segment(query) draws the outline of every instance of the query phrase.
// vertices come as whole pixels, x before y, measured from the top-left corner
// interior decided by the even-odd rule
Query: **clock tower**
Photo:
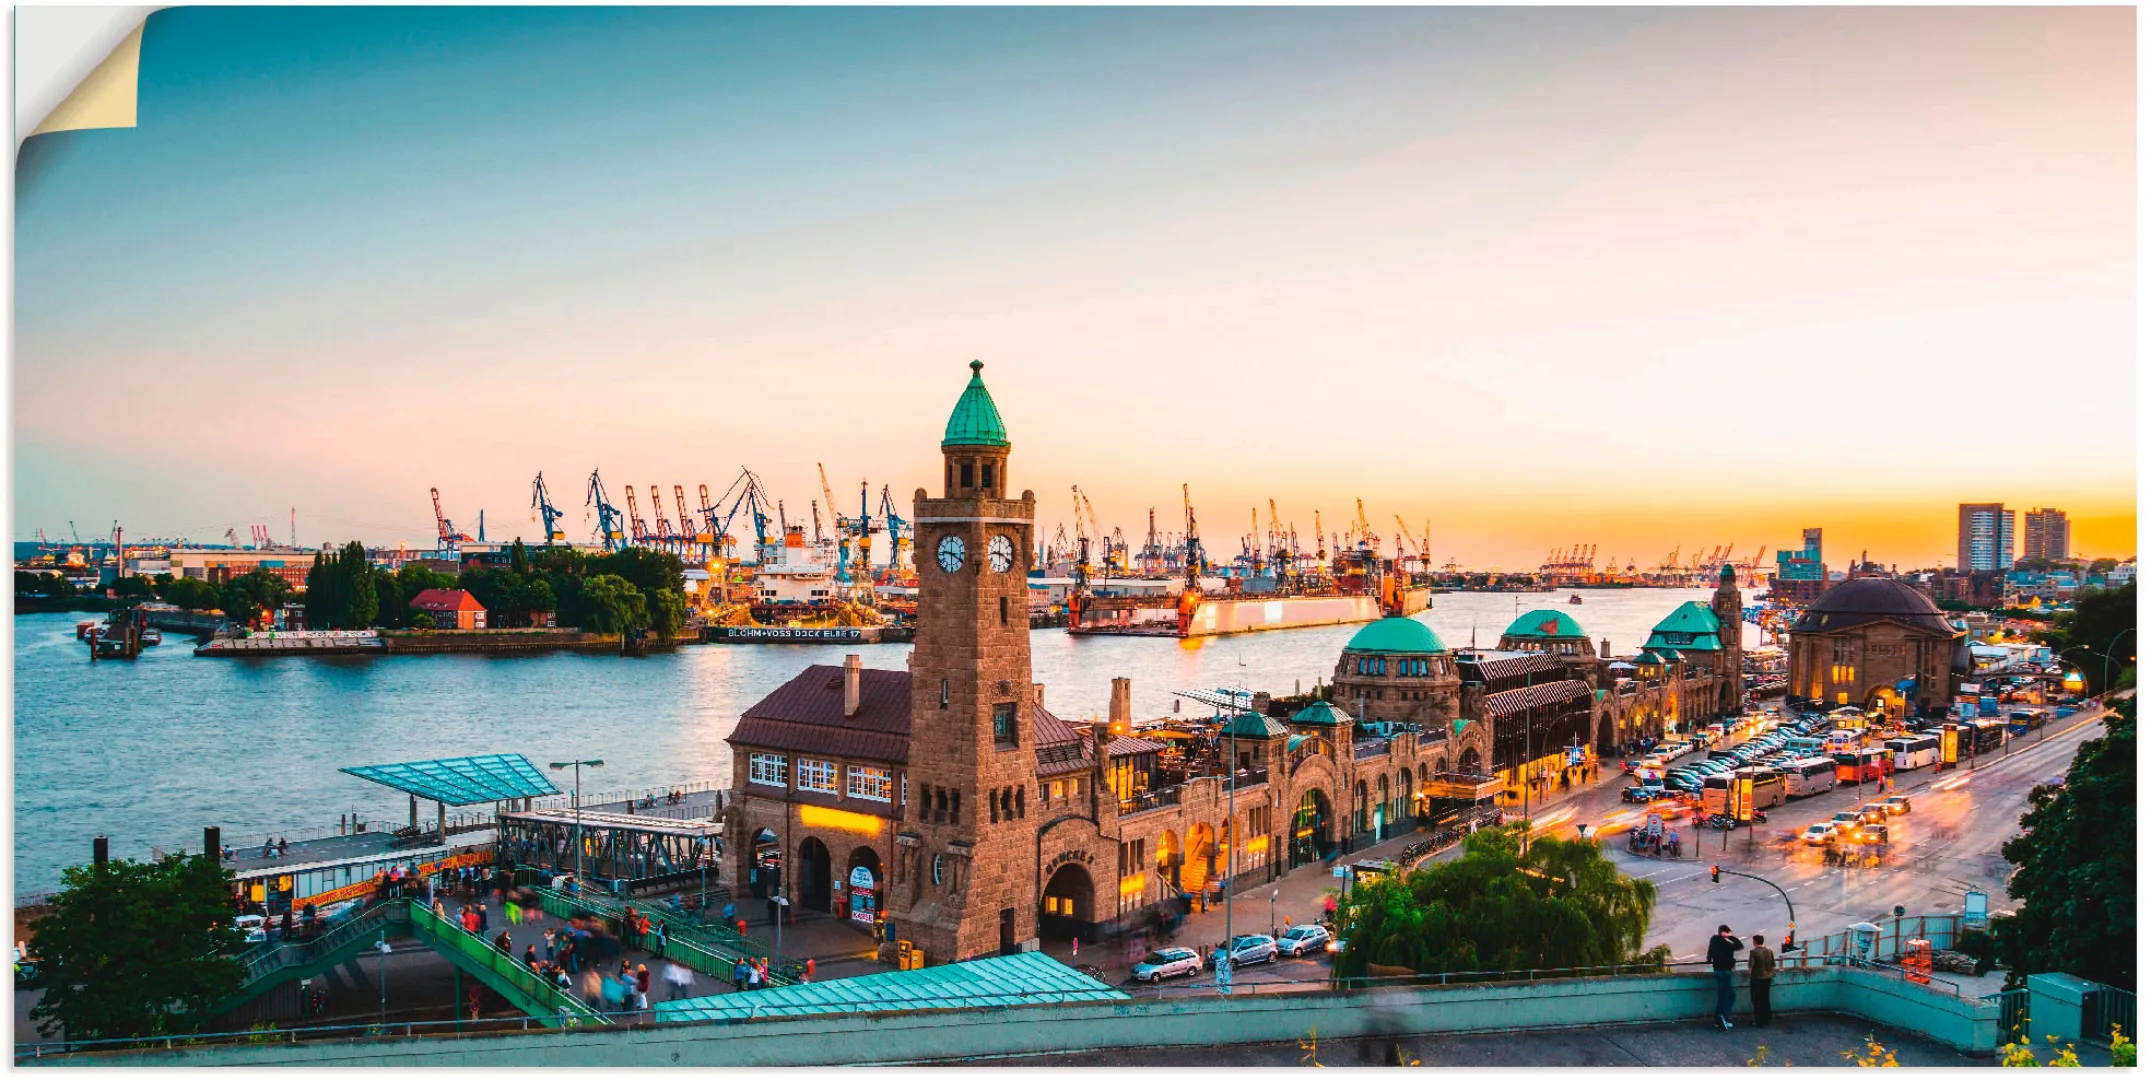
[[[889,906],[897,937],[914,942],[934,964],[1036,948],[1038,903],[1035,862],[1037,774],[1029,639],[1028,576],[1033,548],[1035,497],[1026,489],[1018,499],[1006,496],[1009,437],[976,362],[945,429],[943,495],[936,499],[920,488],[914,497],[915,559],[919,573],[918,626],[912,658],[907,802],[898,842],[902,880],[894,884]]]

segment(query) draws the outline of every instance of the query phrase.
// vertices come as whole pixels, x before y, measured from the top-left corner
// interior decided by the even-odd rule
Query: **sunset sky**
[[[594,465],[610,485],[723,488],[746,465],[803,517],[822,461],[842,501],[888,483],[901,501],[936,479],[940,429],[976,357],[1013,434],[1013,486],[1036,489],[1047,536],[1081,483],[1103,519],[1139,540],[1148,507],[1173,523],[1187,482],[1213,555],[1228,555],[1266,497],[1303,533],[1342,527],[1360,496],[1383,537],[1431,520],[1435,558],[1529,567],[1557,543],[1654,564],[1676,546],[1796,547],[1802,526],[1825,527],[1828,561],[1951,562],[1959,501],[2064,507],[2086,555],[2135,553],[2135,15],[2130,9],[199,9],[161,11],[143,37],[139,128],[38,136],[18,169],[15,534],[106,531],[212,540],[260,521],[282,539],[295,504],[301,541],[431,542],[430,486],[465,530],[531,537],[530,478],[542,469],[576,539],[589,536],[582,490]]]

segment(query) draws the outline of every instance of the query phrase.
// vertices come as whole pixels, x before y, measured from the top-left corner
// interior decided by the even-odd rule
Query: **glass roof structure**
[[[340,771],[428,800],[451,806],[463,806],[558,794],[560,790],[525,756],[518,754],[492,754],[401,763],[347,767]]]
[[[844,1013],[992,1007],[1040,1003],[1128,1000],[1130,996],[1041,953],[1022,953],[904,971],[884,972],[847,979],[654,1003],[657,1021],[679,1023],[785,1016],[797,1017]]]

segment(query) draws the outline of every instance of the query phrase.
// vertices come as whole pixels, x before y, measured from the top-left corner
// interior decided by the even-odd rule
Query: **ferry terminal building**
[[[1070,723],[1052,713],[1031,674],[1027,591],[1037,509],[1033,492],[1007,495],[1010,438],[976,364],[943,433],[943,494],[913,496],[920,567],[918,630],[907,671],[812,665],[746,711],[729,739],[735,764],[724,824],[737,884],[869,926],[880,919],[934,964],[1034,949],[1043,936],[1096,940],[1137,926],[1231,872],[1236,887],[1253,887],[1302,865],[1327,860],[1412,829],[1443,799],[1515,798],[1533,777],[1549,783],[1574,752],[1597,756],[1740,707],[1739,596],[1728,570],[1711,605],[1685,605],[1661,623],[1638,658],[1616,661],[1565,614],[1539,610],[1516,620],[1495,650],[1451,651],[1420,621],[1393,617],[1362,627],[1340,655],[1331,698],[1292,711],[1261,696],[1197,747],[1132,727],[1129,680],[1116,678],[1105,724]]]

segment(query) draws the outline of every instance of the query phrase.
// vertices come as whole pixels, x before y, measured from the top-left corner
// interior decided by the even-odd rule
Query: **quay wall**
[[[380,633],[389,654],[526,652],[562,649],[605,651],[618,651],[621,645],[621,635],[596,633],[570,629],[538,629],[530,630],[385,630]]]
[[[231,1045],[70,1055],[16,1063],[68,1065],[340,1065],[509,1068],[542,1065],[601,1067],[684,1065],[748,1067],[948,1063],[1111,1049],[1283,1042],[1295,1040],[1545,1030],[1670,1021],[1706,1022],[1715,1001],[1714,981],[1705,972],[1334,992],[1216,996],[1201,994],[1120,1002],[838,1015],[714,1024],[671,1024],[524,1034],[423,1037],[269,1045]],[[1772,1000],[1778,1012],[1837,1012],[1921,1035],[1971,1056],[1991,1056],[2000,1006],[1903,981],[1893,973],[1838,968],[1781,971]]]

